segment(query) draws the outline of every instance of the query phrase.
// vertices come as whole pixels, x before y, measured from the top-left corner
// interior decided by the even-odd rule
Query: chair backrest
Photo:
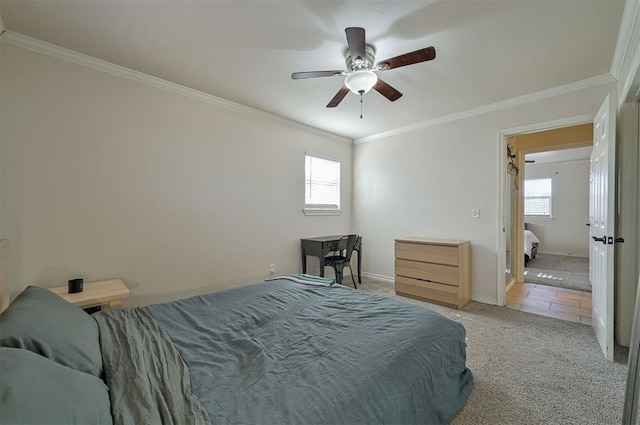
[[[346,235],[337,240],[329,256],[332,257],[344,257],[344,261],[350,261],[350,259],[358,240],[358,235],[353,234],[351,235]],[[346,241],[346,247],[345,249],[344,241]]]
[[[346,261],[350,261],[351,256],[353,252],[359,236],[354,234],[352,234],[347,236],[347,244],[346,251],[345,255]]]

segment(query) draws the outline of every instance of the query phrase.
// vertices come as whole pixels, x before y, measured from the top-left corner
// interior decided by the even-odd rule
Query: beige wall
[[[499,140],[498,131],[585,114],[595,114],[609,90],[615,90],[615,82],[596,87],[422,129],[354,146],[354,230],[368,237],[363,263],[366,270],[374,274],[391,278],[394,274],[393,255],[393,241],[395,237],[416,236],[439,238],[467,239],[471,241],[471,277],[472,299],[497,304],[497,259],[499,218],[498,201]],[[480,219],[471,219],[472,208],[480,208]]]
[[[212,105],[10,45],[2,45],[1,160],[2,236],[11,242],[11,287],[13,295],[30,283],[45,286],[63,285],[70,277],[81,276],[88,280],[121,277],[132,291],[130,305],[175,298],[184,295],[264,280],[268,275],[268,264],[276,264],[278,274],[300,271],[299,238],[348,232],[351,228],[352,146],[346,141],[289,125]],[[342,215],[326,217],[303,216],[305,150],[342,161]]]
[[[531,164],[526,166],[525,173],[525,179],[533,179],[552,178],[552,220],[537,220],[533,218],[525,217],[525,221],[530,224],[530,228],[542,242],[537,252],[564,255],[589,257],[589,232],[586,224],[589,220],[589,181],[590,169],[588,160],[550,164]]]

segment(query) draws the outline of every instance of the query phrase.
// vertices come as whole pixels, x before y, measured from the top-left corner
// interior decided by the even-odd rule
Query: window
[[[525,180],[524,191],[525,215],[530,217],[551,218],[552,206],[552,178],[547,178],[545,179]]]
[[[340,213],[340,162],[329,160],[308,155],[305,155],[305,205],[304,212],[308,215],[336,215]]]

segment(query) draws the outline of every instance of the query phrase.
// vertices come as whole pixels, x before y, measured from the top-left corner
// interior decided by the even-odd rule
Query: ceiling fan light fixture
[[[359,70],[361,71],[356,71],[348,75],[345,80],[345,85],[349,90],[355,94],[365,94],[370,91],[377,82],[378,78],[374,72],[367,70]]]

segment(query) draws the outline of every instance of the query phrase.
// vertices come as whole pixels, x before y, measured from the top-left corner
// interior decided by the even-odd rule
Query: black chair
[[[354,286],[355,289],[357,287],[353,273],[353,269],[351,268],[350,261],[355,246],[358,240],[358,235],[352,234],[353,235],[344,236],[340,238],[334,247],[334,249],[329,255],[324,258],[324,266],[330,266],[334,268],[336,277],[336,281],[338,284],[342,284],[344,266],[349,267]],[[346,240],[346,248],[339,248]]]

